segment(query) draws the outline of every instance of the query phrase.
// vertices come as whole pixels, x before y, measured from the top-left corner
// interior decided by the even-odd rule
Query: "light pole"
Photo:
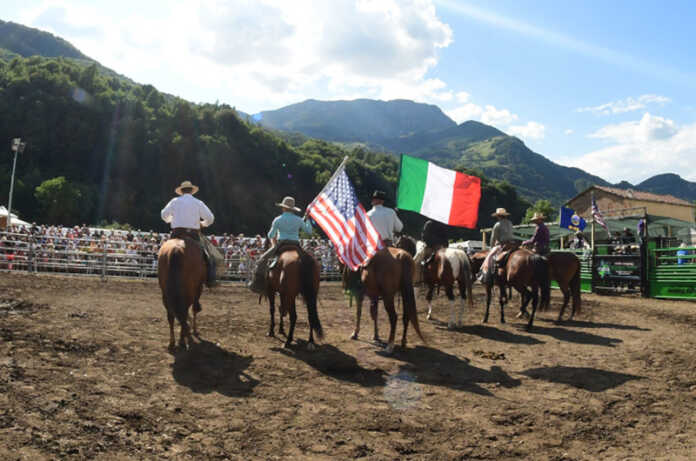
[[[26,143],[21,142],[21,138],[14,138],[12,141],[11,147],[14,154],[13,166],[12,171],[8,205],[8,212],[6,222],[6,229],[9,231],[11,224],[11,212],[13,192],[14,180],[16,166],[17,156],[18,153],[22,153],[25,149]]]

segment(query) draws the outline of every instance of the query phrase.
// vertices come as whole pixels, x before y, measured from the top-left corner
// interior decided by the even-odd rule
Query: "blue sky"
[[[673,172],[696,181],[696,100],[696,65],[692,57],[696,5],[692,2],[585,1],[581,2],[536,1],[374,0],[283,1],[279,0],[206,0],[198,2],[134,1],[4,1],[2,18],[56,33],[105,65],[136,80],[196,102],[225,102],[251,114],[308,99],[401,98],[436,104],[458,122],[475,118],[523,139],[534,150],[560,164],[576,166],[611,181],[628,180],[636,183],[658,173]]]

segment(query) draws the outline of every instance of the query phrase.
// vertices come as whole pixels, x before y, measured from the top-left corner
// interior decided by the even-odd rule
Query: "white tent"
[[[11,225],[29,226],[31,224],[27,222],[20,219],[13,213],[12,215],[11,213]],[[8,213],[8,211],[6,207],[0,205],[0,219],[4,222],[7,217]]]

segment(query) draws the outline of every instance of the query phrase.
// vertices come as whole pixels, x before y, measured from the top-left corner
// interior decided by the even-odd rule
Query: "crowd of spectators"
[[[8,269],[92,273],[109,273],[105,275],[126,275],[155,276],[157,267],[157,253],[161,244],[169,238],[169,233],[159,233],[152,231],[104,229],[89,227],[85,225],[71,227],[32,225],[30,226],[14,226],[10,229],[0,232],[0,269]],[[226,271],[221,278],[246,280],[253,269],[256,260],[264,251],[265,240],[259,235],[248,237],[243,234],[226,234],[208,237],[225,257]],[[335,277],[338,272],[338,263],[330,241],[318,239],[302,240],[303,247],[321,263],[324,276]]]

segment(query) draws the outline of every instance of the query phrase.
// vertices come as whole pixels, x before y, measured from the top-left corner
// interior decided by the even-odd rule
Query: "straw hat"
[[[188,188],[192,189],[191,192],[192,195],[196,193],[199,189],[198,187],[192,184],[189,180],[186,180],[182,182],[180,186],[175,189],[175,192],[179,195],[183,195],[182,189]]]
[[[542,222],[545,220],[545,216],[543,214],[535,212],[533,216],[530,220],[530,222],[536,223],[537,222]]]
[[[295,200],[294,198],[290,196],[285,196],[287,197],[284,197],[281,203],[276,203],[276,206],[278,206],[284,209],[292,210],[298,212],[299,212],[303,211],[299,208],[295,206]]]
[[[505,208],[497,208],[496,210],[491,216],[495,217],[500,216],[508,216],[511,214],[507,212]]]

